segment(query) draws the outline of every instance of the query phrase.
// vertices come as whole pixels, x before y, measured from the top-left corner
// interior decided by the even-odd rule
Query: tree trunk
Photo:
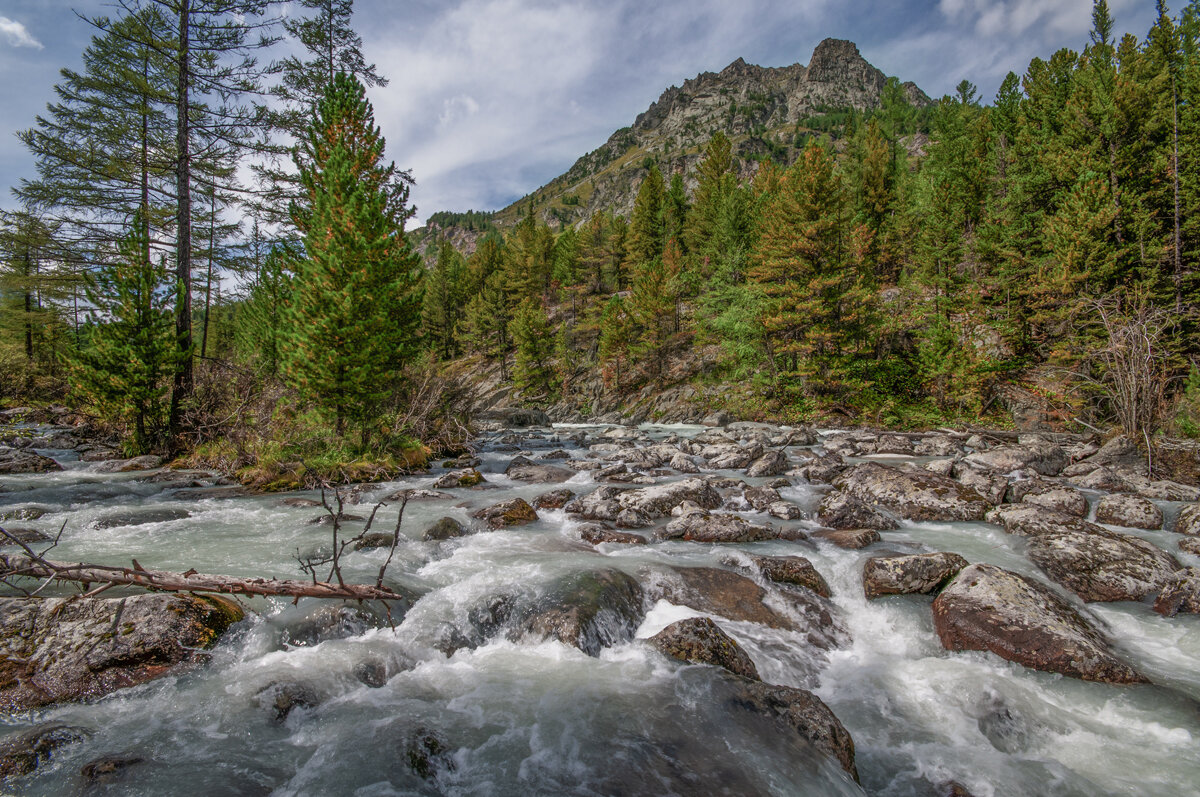
[[[211,195],[210,220],[210,233],[207,263],[207,277],[205,294],[204,317],[202,331],[201,358],[206,357],[212,289],[213,263],[215,248],[215,189]]]
[[[170,407],[169,427],[173,436],[179,432],[182,401],[191,394],[193,387],[193,366],[191,353],[191,217],[190,178],[190,130],[189,107],[190,67],[189,47],[190,25],[190,0],[182,0],[179,7],[179,26],[176,125],[178,160],[176,173],[177,203],[176,277],[179,287],[176,311],[176,329],[179,361],[176,365]]]

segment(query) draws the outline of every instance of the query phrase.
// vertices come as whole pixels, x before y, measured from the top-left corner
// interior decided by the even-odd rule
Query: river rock
[[[569,514],[578,515],[587,520],[614,521],[623,508],[621,503],[616,499],[628,489],[610,485],[602,485],[585,496],[568,502],[564,507],[564,511]]]
[[[922,521],[966,521],[981,520],[990,507],[989,503],[977,493],[951,479],[921,470],[903,470],[874,463],[864,463],[856,466],[838,476],[833,483],[835,487],[868,503],[881,505],[908,519]]]
[[[298,497],[287,497],[278,502],[280,506],[292,508],[317,508],[322,506],[321,501]],[[400,500],[399,498],[394,500]]]
[[[1004,476],[991,473],[982,473],[969,467],[962,467],[954,479],[964,486],[976,492],[993,506],[1001,504],[1004,500],[1008,485],[1008,481]]]
[[[871,529],[817,529],[811,533],[811,537],[828,541],[841,548],[848,550],[859,550],[882,540],[878,531]]]
[[[552,484],[566,481],[575,475],[575,471],[565,467],[528,462],[528,464],[510,465],[506,471],[506,475],[515,480],[533,483]]]
[[[1084,518],[1088,513],[1088,504],[1085,496],[1077,490],[1063,486],[1058,486],[1052,489],[1028,493],[1020,500],[1024,503],[1047,508],[1077,517]]]
[[[198,650],[210,647],[231,624],[243,618],[242,610],[234,603],[213,597],[154,594],[115,599],[95,598],[0,598],[0,707],[9,711],[22,711],[57,702],[91,699],[165,675],[174,666],[198,659]]]
[[[51,458],[45,457],[33,451],[4,446],[0,446],[0,475],[50,472],[63,470],[61,466]]]
[[[1157,480],[1136,485],[1136,493],[1144,498],[1163,501],[1192,502],[1200,500],[1200,488],[1195,487],[1168,480]]]
[[[927,470],[938,475],[951,477],[955,468],[956,461],[952,459],[935,459],[924,463],[922,467]]]
[[[946,457],[955,458],[963,454],[963,446],[958,440],[948,435],[930,435],[917,440],[914,446],[914,452],[917,456],[928,457]]]
[[[1192,537],[1186,537],[1178,541],[1178,547],[1183,552],[1195,555],[1200,556],[1200,538]]]
[[[472,516],[486,521],[490,528],[497,529],[522,525],[539,520],[535,510],[523,498],[514,498],[476,511]]]
[[[975,564],[963,569],[933,602],[934,625],[943,646],[948,650],[974,650],[989,651],[1005,659],[1031,668],[1088,680],[1118,684],[1144,683],[1146,679],[1127,664],[1117,659],[1098,630],[1068,603],[1048,589],[1020,575],[991,565]]]
[[[14,544],[14,541],[19,543],[32,544],[43,542],[47,542],[51,540],[49,536],[41,531],[33,528],[17,527],[5,527],[1,530],[5,533],[0,536],[0,546]]]
[[[562,579],[521,618],[518,632],[552,638],[577,648],[591,656],[598,656],[601,649],[631,639],[645,615],[643,590],[636,580],[619,570],[604,569],[573,573]]]
[[[757,511],[767,511],[772,504],[781,501],[781,497],[775,488],[763,486],[765,487],[750,487],[744,490],[743,496],[746,501],[751,507]]]
[[[1193,536],[1200,536],[1200,504],[1192,504],[1181,509],[1176,521],[1174,529],[1175,533]]]
[[[1101,531],[1099,527],[1076,516],[1052,509],[1031,504],[1022,503],[1003,505],[990,511],[986,517],[987,521],[1004,527],[1007,533],[1022,536],[1034,536],[1066,529],[1088,532]]]
[[[1058,475],[1069,463],[1068,455],[1061,447],[1041,438],[1032,438],[1027,442],[1023,441],[1016,445],[1001,446],[984,451],[979,451],[969,454],[964,458],[964,462],[979,469],[999,473],[1009,473],[1020,470],[1032,470],[1042,475],[1049,476]]]
[[[691,457],[681,452],[674,455],[668,463],[671,468],[681,473],[690,474],[694,474],[699,473],[699,468],[691,458]]]
[[[647,540],[640,535],[609,529],[598,523],[588,523],[582,525],[579,530],[581,539],[591,544],[596,545],[604,543],[629,544],[647,544]]]
[[[84,728],[74,727],[59,723],[51,723],[37,726],[31,729],[8,737],[0,742],[0,780],[33,773],[40,764],[47,762],[58,748],[85,740],[90,732]]]
[[[422,541],[442,541],[467,535],[466,529],[456,519],[449,517],[442,517],[424,531],[422,537]]]
[[[649,644],[667,656],[689,663],[722,667],[737,675],[758,681],[759,675],[753,662],[740,645],[707,617],[696,617],[675,622],[647,640]]]
[[[778,450],[767,451],[747,467],[746,472],[747,477],[762,477],[777,476],[787,472],[790,466],[784,453]]]
[[[832,595],[826,581],[807,558],[796,556],[752,556],[751,560],[759,569],[765,578],[776,583],[788,584],[805,588],[827,599]]]
[[[767,684],[757,681],[743,680],[735,701],[741,708],[749,708],[775,717],[813,745],[817,749],[833,757],[854,780],[858,781],[853,740],[835,714],[815,695],[803,689]]]
[[[575,498],[575,494],[572,490],[564,488],[560,488],[543,493],[536,497],[532,503],[535,509],[559,509],[564,507],[568,503]]]
[[[88,762],[81,768],[80,773],[84,781],[92,785],[107,785],[116,783],[122,780],[128,769],[144,762],[145,758],[129,755],[121,755],[117,756],[105,756]]]
[[[1189,614],[1200,614],[1200,568],[1189,567],[1172,574],[1165,582],[1154,604],[1154,610],[1163,616],[1170,617],[1181,612]]]
[[[718,470],[733,470],[746,468],[753,462],[763,456],[763,447],[757,443],[748,447],[742,447],[735,444],[708,448],[703,453],[707,460],[710,468]]]
[[[663,539],[679,539],[704,543],[744,543],[771,539],[775,539],[779,536],[772,527],[753,524],[739,516],[727,514],[711,514],[707,512],[690,512],[670,521],[662,533]]]
[[[780,500],[771,503],[767,508],[767,513],[774,517],[784,520],[795,520],[802,519],[805,515],[804,511],[798,505],[785,501]]]
[[[355,550],[368,550],[382,548],[391,548],[396,539],[394,534],[382,532],[371,532],[363,535],[355,544]]]
[[[1115,494],[1102,497],[1097,505],[1096,518],[1097,522],[1119,526],[1149,530],[1157,530],[1162,528],[1164,520],[1162,510],[1150,500],[1134,495]]]
[[[49,510],[39,507],[34,507],[24,507],[6,511],[0,514],[0,521],[27,521],[36,520],[47,514]]]
[[[456,763],[451,750],[436,733],[426,728],[418,728],[408,737],[403,746],[403,758],[407,766],[412,773],[426,780],[434,780],[439,772],[444,771],[452,772],[456,770]]]
[[[958,554],[946,552],[932,553],[906,556],[874,557],[867,560],[863,569],[863,585],[865,596],[870,600],[889,595],[916,594],[934,594],[970,563]]]
[[[894,520],[855,496],[835,489],[826,495],[820,503],[818,510],[818,520],[824,525],[834,529],[860,529],[893,530],[899,528],[899,524]]]
[[[622,509],[617,515],[614,522],[618,528],[631,529],[640,529],[647,528],[653,525],[654,521],[639,511],[634,509]]]
[[[691,501],[705,509],[715,509],[721,506],[721,496],[709,482],[701,478],[692,477],[675,482],[626,491],[616,496],[619,503],[623,508],[636,510],[651,518],[665,517],[671,515],[671,510],[685,501]]]
[[[831,484],[835,478],[850,467],[839,454],[831,453],[823,456],[815,456],[798,467],[797,474],[812,484]]]
[[[268,685],[257,693],[256,699],[260,706],[269,710],[275,723],[282,724],[293,711],[299,708],[314,708],[320,704],[321,699],[316,689],[306,683],[296,682],[276,682]]]
[[[90,527],[94,529],[106,529],[127,526],[137,526],[158,523],[163,523],[190,518],[190,514],[187,510],[166,508],[158,509],[136,509],[123,510],[103,515],[91,522]]]
[[[486,481],[480,472],[474,468],[449,471],[436,480],[433,486],[436,489],[449,489],[463,487],[471,487],[482,483]]]
[[[1073,483],[1085,489],[1109,492],[1133,492],[1134,488],[1127,480],[1106,467],[1102,466],[1097,466],[1082,475],[1070,477]]]

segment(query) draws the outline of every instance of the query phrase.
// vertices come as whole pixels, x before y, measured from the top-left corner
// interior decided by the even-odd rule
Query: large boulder
[[[1200,536],[1200,504],[1192,504],[1181,509],[1175,524],[1174,531],[1179,534],[1193,536]]]
[[[623,492],[616,496],[618,502],[623,508],[636,510],[651,518],[667,517],[673,509],[688,500],[705,509],[715,509],[721,506],[722,500],[716,489],[707,481],[701,478],[692,477],[680,481],[646,487]]]
[[[472,514],[474,518],[485,520],[490,528],[497,529],[522,525],[539,520],[535,510],[524,499],[514,498],[479,510]]]
[[[762,477],[777,476],[786,472],[790,468],[787,458],[783,452],[778,450],[770,450],[754,461],[747,467],[746,472],[747,477]]]
[[[187,510],[170,508],[136,508],[127,510],[120,510],[100,516],[91,522],[90,527],[94,529],[105,529],[130,526],[136,526],[170,522],[189,518],[190,514]]]
[[[1002,446],[983,451],[976,451],[966,456],[963,461],[977,469],[1000,473],[1009,473],[1020,470],[1032,470],[1042,475],[1053,476],[1058,475],[1069,464],[1069,458],[1065,450],[1053,443],[1044,439],[1036,437],[1015,445]]]
[[[987,521],[1003,527],[1007,533],[1019,536],[1037,536],[1044,533],[1058,531],[1064,528],[1085,531],[1099,530],[1099,527],[1073,515],[1050,508],[1030,504],[1022,503],[1003,505],[989,512],[986,517]]]
[[[1051,489],[1027,493],[1021,500],[1025,503],[1037,506],[1044,507],[1082,518],[1088,514],[1088,504],[1085,496],[1077,490],[1062,485]]]
[[[450,471],[438,478],[432,486],[436,489],[448,489],[460,487],[472,487],[486,481],[480,472],[473,468]]]
[[[1096,520],[1101,523],[1131,528],[1150,530],[1157,530],[1163,527],[1164,518],[1162,510],[1150,500],[1136,495],[1120,494],[1102,496],[1097,505]]]
[[[859,550],[882,540],[880,534],[875,529],[817,529],[811,533],[811,537],[825,540],[841,548],[848,550]]]
[[[575,493],[569,489],[565,488],[560,488],[543,493],[536,497],[532,503],[535,509],[558,509],[563,507],[575,498]]]
[[[61,466],[52,459],[41,455],[33,451],[4,446],[0,446],[0,475],[50,472],[63,470]]]
[[[706,543],[742,543],[773,539],[777,538],[778,534],[772,527],[753,524],[739,516],[727,514],[713,514],[693,511],[682,515],[669,522],[663,532],[664,539],[678,539]]]
[[[58,702],[91,699],[162,676],[178,665],[197,660],[244,613],[236,604],[220,598],[155,594],[118,598],[0,598],[0,708],[15,713]]]
[[[442,541],[463,536],[467,533],[465,528],[456,519],[449,517],[442,517],[426,529],[421,537],[425,541]]]
[[[968,565],[968,561],[956,553],[936,552],[926,554],[869,558],[863,567],[863,586],[865,595],[869,600],[888,595],[913,594],[935,594]]]
[[[742,682],[734,702],[741,708],[749,708],[776,718],[809,742],[817,749],[833,757],[853,779],[858,780],[855,759],[854,743],[849,733],[830,709],[815,695],[805,690],[786,686],[780,686],[746,680]]]
[[[823,497],[818,508],[818,520],[825,526],[835,529],[860,529],[893,530],[899,528],[899,524],[894,520],[855,496],[835,489]]]
[[[924,470],[895,468],[873,463],[856,465],[833,480],[835,487],[870,504],[881,505],[907,519],[921,521],[981,521],[992,505],[977,493],[953,480]]]
[[[808,589],[824,598],[829,598],[831,594],[826,581],[807,558],[799,556],[752,556],[751,560],[759,569],[765,578],[776,583],[793,585]]]
[[[1145,683],[1145,677],[1116,657],[1100,632],[1069,604],[1047,588],[1020,575],[991,565],[975,564],[964,569],[933,601],[934,625],[943,647],[949,650],[972,650],[989,651],[1005,659],[1031,668],[1088,680],[1118,684]]]
[[[619,495],[627,489],[610,485],[602,485],[585,496],[570,501],[564,507],[564,511],[569,514],[578,515],[587,520],[606,521],[611,521],[615,520],[623,508],[621,503],[617,500]]]
[[[647,544],[647,540],[638,534],[612,530],[601,524],[592,522],[583,524],[579,529],[581,539],[591,544],[596,545],[605,543],[642,545]]]
[[[574,470],[559,466],[527,462],[519,464],[512,464],[506,470],[506,475],[515,480],[533,483],[549,484],[565,482],[576,474]]]
[[[989,472],[981,472],[969,467],[960,467],[955,475],[955,479],[964,486],[976,492],[992,505],[998,505],[1003,502],[1008,486],[1008,480],[1002,475]]]
[[[541,599],[524,611],[518,626],[518,633],[551,638],[578,648],[589,656],[597,656],[602,648],[632,639],[645,614],[643,590],[636,580],[619,570],[604,569],[572,573],[559,581]]]
[[[759,675],[753,662],[741,646],[710,619],[705,616],[677,621],[648,639],[649,644],[667,656],[689,663],[722,667],[737,675],[754,680],[759,680]]]

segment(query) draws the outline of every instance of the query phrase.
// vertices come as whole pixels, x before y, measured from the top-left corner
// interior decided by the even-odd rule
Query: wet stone
[[[807,558],[796,556],[782,556],[778,557],[752,556],[751,559],[767,579],[777,583],[788,584],[805,588],[825,598],[829,598],[831,593],[826,581]]]
[[[471,515],[475,518],[485,520],[490,528],[497,529],[518,526],[537,521],[538,516],[535,510],[524,499],[515,498],[481,509]]]
[[[869,600],[888,595],[936,593],[968,564],[964,558],[954,553],[938,552],[911,556],[879,557],[868,559],[863,568],[863,581],[864,593]]]
[[[542,494],[536,497],[532,503],[535,509],[559,509],[564,507],[568,503],[575,498],[575,494],[572,490],[564,488],[559,488]]]
[[[1164,616],[1170,617],[1179,613],[1200,614],[1200,568],[1192,567],[1178,571],[1167,579],[1154,604],[1155,611]]]
[[[30,730],[10,736],[0,742],[0,780],[30,774],[42,764],[50,760],[55,750],[61,747],[82,741],[90,735],[89,730],[58,723],[52,723],[38,726]]]
[[[456,767],[452,752],[436,733],[424,728],[419,728],[411,734],[404,744],[403,759],[409,770],[414,774],[426,780],[433,780],[440,771],[454,771]]]
[[[307,684],[296,682],[272,683],[261,690],[256,697],[260,705],[271,713],[273,721],[277,724],[282,724],[292,712],[298,709],[316,708],[319,704],[320,699],[315,689]]]
[[[1097,522],[1111,525],[1148,530],[1157,530],[1162,528],[1164,519],[1162,510],[1150,500],[1139,496],[1123,494],[1114,494],[1102,497],[1097,505],[1096,518]]]
[[[648,643],[667,656],[689,663],[722,667],[737,675],[754,680],[759,680],[759,675],[753,662],[738,643],[707,616],[677,621],[648,639]]]
[[[111,784],[119,782],[127,775],[129,769],[146,761],[140,756],[107,756],[89,762],[81,768],[80,773],[84,780],[91,784]]]
[[[127,526],[135,526],[170,522],[189,518],[191,516],[188,511],[180,509],[133,509],[114,512],[99,517],[90,524],[91,528],[99,530]]]
[[[581,539],[591,544],[596,545],[607,543],[645,545],[648,541],[640,535],[610,529],[598,523],[588,523],[581,526],[579,530]]]
[[[396,539],[395,535],[389,533],[377,532],[371,532],[362,536],[355,545],[355,550],[365,550],[383,548],[391,548]]]
[[[422,540],[427,541],[441,541],[463,536],[467,533],[465,528],[458,521],[453,518],[447,517],[442,517],[426,529],[422,535]]]
[[[811,537],[825,540],[841,548],[849,550],[858,550],[880,541],[881,537],[875,529],[819,529],[810,533]]]

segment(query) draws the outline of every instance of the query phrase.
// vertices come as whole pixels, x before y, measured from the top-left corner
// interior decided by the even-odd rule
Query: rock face
[[[876,557],[867,560],[863,569],[863,586],[866,597],[871,600],[888,595],[911,594],[932,594],[938,591],[964,568],[968,566],[968,562],[958,554],[942,552],[908,556]]]
[[[709,617],[683,619],[670,625],[648,640],[649,644],[668,656],[690,663],[722,667],[738,675],[754,680],[759,680],[759,675],[753,662],[738,643],[724,632]]]
[[[867,503],[881,505],[907,519],[922,521],[969,521],[982,520],[991,506],[985,499],[952,479],[922,470],[903,470],[874,463],[865,463],[854,467],[838,476],[834,481],[834,487]]]
[[[637,627],[644,617],[643,590],[634,578],[618,570],[606,569],[575,573],[563,579],[530,609],[519,624],[521,632],[555,639],[578,648],[589,655],[597,656],[602,648],[631,639]]]
[[[538,520],[538,516],[535,510],[524,499],[516,498],[476,511],[472,516],[486,521],[490,528],[496,529],[522,525]]]
[[[1148,499],[1133,495],[1115,494],[1102,497],[1097,506],[1096,518],[1098,522],[1125,527],[1149,530],[1157,530],[1162,528],[1164,520],[1162,510]]]
[[[196,650],[210,647],[231,624],[242,619],[242,610],[227,600],[176,595],[141,595],[119,599],[87,598],[71,602],[56,598],[4,598],[0,602],[0,707],[8,711],[22,711],[57,702],[91,699],[162,676],[174,666],[197,659]]]
[[[778,536],[774,529],[769,526],[755,525],[737,515],[719,514],[712,514],[705,512],[690,512],[670,521],[663,532],[664,538],[707,543],[742,543],[773,539]]]
[[[899,527],[898,523],[855,496],[836,490],[823,497],[818,509],[818,520],[824,525],[834,529],[860,529],[893,530]]]
[[[1019,470],[1032,470],[1044,476],[1056,476],[1069,464],[1069,457],[1061,447],[1040,438],[1035,438],[1027,442],[1010,446],[1002,446],[985,451],[975,452],[966,456],[964,462],[979,469],[999,473],[1009,473]]]
[[[934,625],[943,646],[949,650],[983,650],[1031,668],[1088,680],[1119,684],[1143,683],[1147,679],[1114,656],[1102,635],[1071,606],[1048,589],[1022,576],[991,565],[976,564],[967,567],[940,593],[933,603]]]
[[[43,456],[29,450],[0,446],[0,475],[49,472],[62,470],[61,466],[52,459]]]
[[[736,700],[743,708],[750,708],[776,717],[818,749],[830,755],[838,761],[849,775],[857,781],[858,775],[855,764],[854,743],[849,733],[829,708],[816,696],[806,690],[751,681],[744,681]]]

